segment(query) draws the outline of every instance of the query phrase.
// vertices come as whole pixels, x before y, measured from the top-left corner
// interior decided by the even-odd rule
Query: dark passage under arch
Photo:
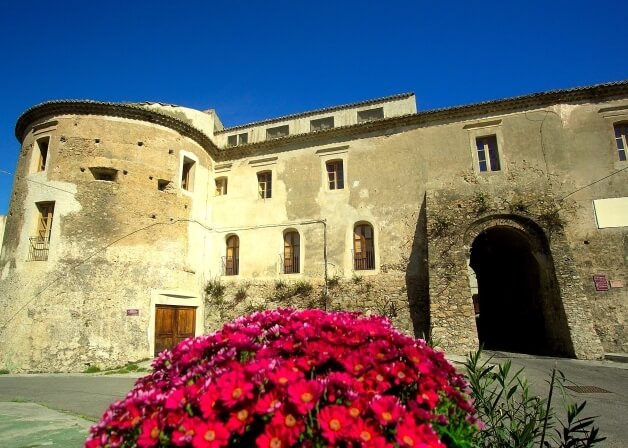
[[[547,245],[518,229],[508,226],[495,226],[484,230],[475,239],[471,247],[470,266],[475,271],[478,285],[478,295],[475,299],[479,342],[487,349],[543,355],[573,356],[573,349],[556,279],[553,263]]]

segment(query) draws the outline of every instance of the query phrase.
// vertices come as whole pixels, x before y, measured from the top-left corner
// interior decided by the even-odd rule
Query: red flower
[[[268,424],[263,434],[260,435],[256,440],[256,444],[258,448],[287,448],[293,444],[289,441],[290,434],[286,432],[280,427]]]
[[[403,416],[404,409],[396,396],[376,396],[370,403],[371,408],[375,414],[377,420],[383,425],[387,425],[396,422]]]
[[[273,391],[260,397],[254,407],[254,412],[258,414],[271,414],[282,405],[281,399],[277,391]]]
[[[321,409],[318,415],[318,421],[323,435],[330,443],[334,444],[347,435],[352,424],[352,420],[348,417],[347,410],[344,406],[336,405],[332,405]]]
[[[215,407],[219,397],[219,388],[214,384],[210,384],[206,390],[199,398],[199,403],[200,407],[203,417],[208,418],[215,416]]]
[[[150,448],[156,446],[159,441],[159,437],[161,433],[158,421],[152,418],[144,421],[142,425],[141,432],[138,438],[137,443],[138,447],[143,448]]]
[[[301,418],[291,413],[284,413],[278,410],[271,421],[271,425],[280,428],[282,433],[290,444],[296,443],[305,428],[305,424]]]
[[[253,397],[253,387],[252,383],[248,381],[242,372],[237,371],[235,372],[228,372],[219,378],[218,383],[219,395],[221,400],[227,407],[231,407],[250,399]]]
[[[130,405],[126,411],[125,419],[121,421],[119,425],[120,429],[132,428],[137,426],[141,421],[141,411],[134,405]]]
[[[382,434],[376,427],[375,423],[370,421],[366,421],[360,418],[355,421],[350,427],[349,432],[349,437],[357,441],[362,447],[377,448],[391,446],[391,444],[388,444],[385,438]]]
[[[362,317],[355,313],[278,309],[239,318],[214,334],[184,341],[172,350],[163,351],[153,363],[154,373],[140,380],[124,400],[111,405],[100,422],[92,428],[85,446],[91,448],[130,446],[153,448],[167,442],[179,447],[222,448],[236,441],[254,440],[258,448],[313,448],[318,445],[379,448],[431,447],[444,448],[437,434],[461,427],[469,434],[478,429],[479,424],[467,395],[467,383],[443,357],[425,344],[402,334],[381,316]]]
[[[402,447],[425,448],[446,448],[446,445],[443,444],[433,430],[430,425],[426,424],[417,425],[413,417],[407,415],[397,427],[397,431],[395,437],[401,448]]]
[[[170,394],[166,400],[165,407],[167,409],[173,410],[179,408],[184,409],[187,403],[187,399],[186,398],[184,389],[177,389]]]
[[[323,387],[317,380],[303,380],[293,384],[288,387],[288,393],[291,403],[295,405],[298,412],[302,414],[305,414],[314,408],[322,392]]]
[[[276,385],[282,387],[287,387],[288,385],[304,378],[303,372],[297,369],[292,362],[283,365],[273,371],[268,372],[268,377],[271,382]]]
[[[177,428],[172,434],[172,443],[176,446],[181,446],[190,445],[193,439],[195,432],[196,427],[200,422],[200,420],[187,417],[184,417],[180,423]]]
[[[235,432],[239,434],[243,434],[245,429],[246,425],[253,421],[253,416],[251,410],[247,408],[243,408],[233,412],[230,416],[226,424],[227,429],[231,432]]]
[[[230,434],[223,424],[219,422],[213,421],[211,422],[202,422],[197,425],[195,434],[193,440],[193,446],[196,448],[217,448],[228,445]]]
[[[434,390],[429,389],[425,390],[419,390],[416,397],[416,401],[421,404],[426,404],[428,409],[434,409],[438,402],[440,398],[438,394]]]

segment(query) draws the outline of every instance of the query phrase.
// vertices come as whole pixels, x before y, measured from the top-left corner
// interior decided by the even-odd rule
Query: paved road
[[[70,448],[81,446],[86,436],[88,427],[100,417],[110,403],[125,396],[137,378],[130,376],[52,375],[0,375],[0,448],[17,448],[47,446]],[[583,386],[594,386],[610,391],[606,393],[571,393],[579,401],[587,400],[586,415],[597,415],[596,424],[601,427],[602,435],[609,437],[601,446],[611,448],[627,447],[625,440],[628,430],[628,364],[605,361],[585,361],[545,358],[497,353],[493,353],[495,362],[503,362],[510,359],[515,366],[523,366],[535,393],[542,395],[547,393],[547,382],[552,368],[556,363],[571,383]]]
[[[608,361],[584,361],[558,358],[538,357],[495,352],[492,353],[494,362],[501,363],[510,360],[514,367],[525,368],[524,372],[534,392],[541,396],[547,397],[552,368],[556,365],[562,371],[566,378],[565,385],[592,386],[609,391],[605,393],[578,393],[566,390],[571,398],[579,402],[586,401],[585,416],[596,416],[596,426],[600,427],[600,434],[608,438],[599,446],[611,448],[622,448],[628,446],[628,364]],[[562,409],[560,397],[555,395],[552,401],[557,412]]]
[[[136,381],[135,377],[77,375],[71,376],[57,375],[12,375],[0,376],[0,402],[33,402],[41,404],[47,407],[90,419],[95,421],[99,419],[110,403],[123,398],[132,387]]]

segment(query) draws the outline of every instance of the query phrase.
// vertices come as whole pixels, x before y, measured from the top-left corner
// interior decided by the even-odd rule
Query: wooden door
[[[171,348],[186,338],[195,336],[195,316],[196,308],[192,307],[156,305],[155,328],[155,356],[165,349]]]

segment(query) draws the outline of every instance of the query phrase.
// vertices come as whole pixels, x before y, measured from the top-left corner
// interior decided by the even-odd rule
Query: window
[[[195,161],[192,160],[184,156],[182,167],[181,184],[181,188],[188,191],[193,191]]]
[[[329,190],[335,190],[344,188],[343,160],[335,160],[326,162],[326,167],[328,180],[328,184]]]
[[[93,176],[95,180],[99,180],[112,182],[116,181],[118,172],[116,169],[103,167],[90,167],[89,169]]]
[[[239,134],[236,134],[228,136],[227,146],[229,147],[247,144],[248,142],[248,133],[243,133]]]
[[[312,132],[317,131],[334,128],[334,116],[319,119],[311,120],[310,123],[310,131]]]
[[[497,143],[497,139],[495,135],[485,136],[476,138],[477,155],[480,172],[495,171],[501,170],[500,163]]]
[[[30,238],[29,254],[28,261],[46,261],[48,258],[49,246],[52,226],[55,202],[42,202],[36,204],[38,214],[36,236]]]
[[[225,275],[239,275],[239,239],[237,235],[232,235],[227,238],[226,243],[226,255],[224,261],[224,271]]]
[[[383,107],[379,107],[381,108],[377,108],[360,111],[357,114],[358,123],[367,122],[384,118]]]
[[[266,138],[270,140],[270,139],[274,139],[284,137],[289,135],[289,125],[285,125],[276,127],[266,129]]]
[[[300,273],[300,234],[296,231],[289,231],[284,234],[283,272],[284,274]]]
[[[219,177],[215,179],[215,196],[223,196],[227,194],[227,177]]]
[[[620,161],[626,161],[627,159],[628,135],[628,123],[621,123],[614,126],[616,142],[618,152],[618,156]]]
[[[265,171],[257,173],[258,183],[258,192],[259,198],[264,199],[268,199],[272,197],[272,171]]]
[[[49,142],[50,138],[48,137],[44,137],[36,140],[36,145],[38,149],[38,161],[36,171],[39,172],[45,171],[48,153],[49,146]]]
[[[354,261],[354,270],[371,270],[375,269],[374,237],[373,228],[370,224],[359,224],[354,227],[353,255]]]

